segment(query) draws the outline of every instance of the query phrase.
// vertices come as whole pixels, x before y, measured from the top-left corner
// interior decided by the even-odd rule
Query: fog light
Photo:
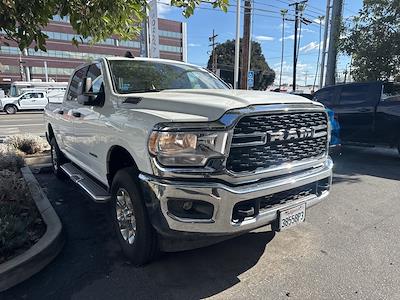
[[[193,219],[204,219],[208,220],[212,219],[213,214],[214,210],[214,206],[210,203],[205,201],[197,200],[192,200],[188,201],[185,199],[170,199],[167,204],[168,206],[168,210],[169,214],[173,215],[180,218]]]
[[[193,202],[191,201],[187,201],[183,203],[183,209],[186,210],[190,210],[193,206]]]

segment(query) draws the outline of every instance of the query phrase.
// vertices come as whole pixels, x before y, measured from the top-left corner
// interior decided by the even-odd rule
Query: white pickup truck
[[[273,230],[282,230],[303,222],[309,208],[326,198],[330,190],[333,164],[328,155],[330,131],[327,115],[322,105],[298,96],[257,91],[233,90],[211,73],[201,67],[164,59],[122,58],[102,58],[77,68],[70,81],[63,103],[59,105],[49,104],[45,112],[48,139],[50,143],[54,173],[60,177],[67,175],[96,201],[108,203],[114,228],[124,252],[136,266],[151,261],[158,251],[176,251],[205,245],[270,224]]]
[[[17,97],[7,97],[0,99],[0,111],[2,110],[9,114],[14,114],[19,111],[28,110],[43,110],[48,103],[48,99],[45,92],[39,91],[34,91],[30,92],[26,92]]]
[[[37,89],[28,89],[28,91],[24,92],[20,95],[16,97],[5,97],[0,99],[0,111],[4,111],[8,114],[14,114],[19,111],[32,110],[43,110],[49,102],[58,103],[62,103],[65,93],[65,88],[58,88],[56,89],[49,89],[45,90]]]

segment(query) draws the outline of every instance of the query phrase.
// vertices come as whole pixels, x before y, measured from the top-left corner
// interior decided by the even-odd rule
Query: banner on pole
[[[149,4],[150,8],[149,13],[149,24],[148,28],[149,34],[149,57],[155,58],[159,58],[160,56],[159,41],[158,18],[157,5],[157,1],[155,0],[151,0]]]

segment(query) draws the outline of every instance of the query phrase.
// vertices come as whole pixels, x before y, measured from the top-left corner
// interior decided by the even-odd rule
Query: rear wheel
[[[135,266],[142,266],[154,259],[158,253],[157,238],[156,233],[149,220],[143,199],[137,187],[136,182],[137,176],[132,168],[126,168],[117,172],[113,180],[111,190],[111,203],[110,207],[113,226],[122,249],[124,253]]]
[[[4,111],[8,114],[15,114],[17,111],[18,110],[16,106],[14,105],[6,105],[4,109]]]
[[[67,177],[66,176],[65,173],[60,169],[61,165],[67,162],[67,160],[59,148],[57,143],[54,137],[50,139],[51,153],[52,168],[54,173],[59,179],[63,179]]]

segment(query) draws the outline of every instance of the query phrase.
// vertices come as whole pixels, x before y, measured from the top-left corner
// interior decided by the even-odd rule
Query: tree
[[[90,38],[93,43],[101,41],[113,35],[117,35],[122,39],[133,39],[138,35],[142,21],[146,16],[143,9],[147,5],[147,0],[114,0],[110,1],[98,0],[89,1],[85,0],[4,0],[0,2],[0,30],[4,31],[7,38],[17,42],[21,50],[30,46],[33,42],[36,50],[40,49],[45,51],[45,42],[48,37],[40,31],[54,15],[69,16],[71,24],[76,33],[84,38]],[[188,18],[193,14],[196,7],[201,4],[202,0],[171,0],[171,5],[183,8],[183,15]],[[209,3],[214,7],[219,7],[226,12],[230,0],[210,0]],[[78,44],[78,40],[73,40],[74,44]]]
[[[253,70],[255,73],[254,90],[264,90],[270,85],[274,82],[275,77],[275,73],[268,65],[262,52],[261,44],[252,40],[251,53],[251,57],[250,70]],[[217,58],[217,69],[221,69],[221,77],[227,82],[233,84],[234,59],[235,55],[235,40],[228,40],[223,43],[216,46],[215,51]],[[208,63],[207,68],[211,70],[212,62],[212,57],[213,53],[211,53]]]
[[[345,24],[343,37],[339,43],[339,49],[348,55],[352,55],[352,76],[357,81],[383,80],[400,78],[400,1],[396,0],[364,0],[363,8],[360,10],[359,15],[353,18],[349,24]]]

